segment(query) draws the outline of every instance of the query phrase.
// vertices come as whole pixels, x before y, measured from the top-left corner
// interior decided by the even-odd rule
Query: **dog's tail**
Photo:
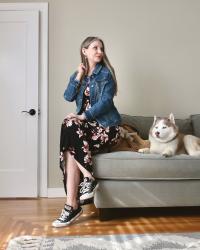
[[[189,155],[194,156],[199,156],[200,158],[200,138],[197,137],[192,135],[185,135],[183,141],[184,139],[184,145],[186,150]]]

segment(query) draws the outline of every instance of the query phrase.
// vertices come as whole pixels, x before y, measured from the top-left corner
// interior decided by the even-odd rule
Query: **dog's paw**
[[[149,153],[150,153],[150,148],[142,148],[137,151],[140,153],[145,153],[143,154],[147,153],[146,154]]]
[[[165,158],[170,157],[172,156],[172,155],[165,153],[163,153],[162,156],[167,157]]]
[[[172,157],[173,155],[173,153],[171,152],[163,152],[162,155],[167,158],[168,157]]]

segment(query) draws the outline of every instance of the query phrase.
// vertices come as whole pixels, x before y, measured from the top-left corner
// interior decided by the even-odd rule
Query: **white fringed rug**
[[[7,250],[162,250],[176,250],[180,249],[183,250],[187,249],[192,250],[200,250],[200,233],[179,233],[175,234],[167,233],[161,234],[126,234],[114,235],[76,236],[54,237],[25,236],[18,237],[11,240],[9,243]]]

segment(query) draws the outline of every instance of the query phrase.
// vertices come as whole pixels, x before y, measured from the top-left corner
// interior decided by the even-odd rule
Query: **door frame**
[[[0,11],[14,11],[18,10],[19,11],[38,10],[39,12],[40,27],[39,28],[40,32],[39,37],[39,51],[40,49],[39,58],[39,71],[38,92],[39,97],[38,101],[38,105],[40,112],[38,120],[39,121],[38,126],[38,197],[47,197],[48,191],[48,179],[47,181],[48,173],[48,114],[48,2],[37,3],[0,3]]]

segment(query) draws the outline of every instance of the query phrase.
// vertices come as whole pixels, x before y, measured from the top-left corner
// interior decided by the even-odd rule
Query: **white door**
[[[38,193],[38,105],[38,55],[39,25],[39,11],[0,11],[0,197],[37,197]],[[32,114],[21,111],[30,111],[32,108]],[[33,113],[35,109],[36,114]]]

